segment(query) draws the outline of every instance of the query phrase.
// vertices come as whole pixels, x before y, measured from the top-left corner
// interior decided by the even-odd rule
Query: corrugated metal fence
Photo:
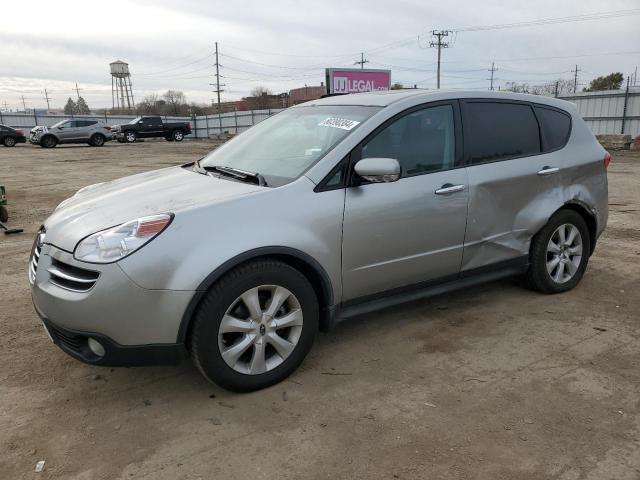
[[[634,137],[640,135],[640,87],[631,87],[627,89],[597,92],[586,92],[559,98],[574,102],[587,124],[595,134],[628,134]],[[192,138],[207,138],[211,135],[217,135],[224,132],[239,133],[282,110],[280,109],[258,110],[234,112],[204,116],[184,117],[163,116],[164,121],[190,121],[192,125]],[[36,125],[50,126],[59,121],[70,117],[55,115],[39,115],[15,113],[0,113],[0,123],[14,127],[29,129]],[[104,115],[102,116],[78,116],[74,118],[102,118],[108,124],[120,124],[130,122],[135,116],[117,115]]]
[[[186,117],[170,116],[161,116],[165,122],[191,122],[193,132],[190,138],[207,138],[211,135],[217,135],[224,132],[233,133],[239,133],[282,110],[280,109],[260,110],[233,112],[216,115]],[[63,115],[44,115],[17,113],[0,113],[0,124],[22,129],[27,131],[37,125],[51,126],[60,121],[72,117]],[[108,125],[121,124],[127,123],[137,117],[133,115],[77,115],[72,118],[81,119],[100,119],[105,121]]]
[[[559,97],[577,105],[578,111],[594,134],[627,134],[633,137],[640,135],[640,87],[631,87],[627,89],[596,92],[586,92],[567,97]]]

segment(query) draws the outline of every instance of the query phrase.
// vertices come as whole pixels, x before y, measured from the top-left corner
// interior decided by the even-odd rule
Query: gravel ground
[[[0,318],[0,473],[1,479],[261,479],[337,478],[388,479],[497,479],[628,480],[640,478],[640,153],[615,154],[610,170],[610,220],[583,280],[575,290],[562,295],[546,296],[520,288],[517,280],[506,280],[356,318],[319,337],[309,357],[291,379],[263,391],[239,396],[207,383],[189,362],[171,368],[97,368],[74,361],[49,342],[32,307],[27,280],[27,261],[35,230],[59,202],[87,184],[196,159],[214,146],[204,142],[167,143],[163,141],[128,145],[112,143],[102,148],[67,146],[47,150],[22,144],[12,149],[0,148],[0,183],[7,185],[12,225],[25,227],[23,235],[0,236],[0,282],[3,300]],[[39,459],[46,462],[42,473],[33,472]]]

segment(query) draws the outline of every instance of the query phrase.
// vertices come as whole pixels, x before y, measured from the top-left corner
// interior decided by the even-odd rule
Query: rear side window
[[[556,110],[536,106],[535,109],[545,141],[544,150],[547,151],[555,150],[564,147],[568,140],[571,128],[571,120],[569,115],[560,112]]]
[[[482,163],[529,155],[537,154],[541,152],[539,127],[532,108],[528,105],[524,104],[489,102],[466,102],[465,107],[465,121],[463,125],[467,151],[472,163]]]

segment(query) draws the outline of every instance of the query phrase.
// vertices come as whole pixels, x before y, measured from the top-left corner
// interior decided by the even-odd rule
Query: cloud
[[[49,1],[31,0],[29,22],[4,22],[0,38],[0,104],[7,101],[13,109],[21,105],[21,94],[28,98],[28,106],[43,107],[45,98],[39,93],[44,87],[53,92],[53,106],[62,106],[77,81],[92,108],[111,105],[109,63],[119,58],[130,63],[135,97],[172,88],[184,90],[189,101],[210,102],[213,97],[213,43],[219,41],[221,70],[226,85],[223,99],[238,99],[259,84],[278,92],[307,84],[316,85],[324,80],[324,67],[353,65],[363,50],[371,68],[391,68],[394,81],[431,88],[435,87],[435,51],[428,48],[429,30],[513,22],[638,7],[635,0],[610,1],[606,5],[594,0],[520,2],[472,1],[435,2],[422,0],[403,0],[390,3],[377,0],[326,1],[322,2],[265,1],[221,2],[150,0],[112,0],[107,8],[96,9],[90,1],[66,0],[63,8],[48,9]],[[616,69],[628,73],[640,62],[640,54],[588,56],[572,58],[550,58],[570,55],[640,50],[640,32],[636,26],[640,16],[483,32],[463,32],[450,38],[451,46],[443,52],[443,87],[486,89],[490,61],[497,60],[497,84],[512,80],[542,83],[565,75],[578,62],[582,70],[581,81]]]

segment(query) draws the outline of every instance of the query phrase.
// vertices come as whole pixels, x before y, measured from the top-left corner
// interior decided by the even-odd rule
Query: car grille
[[[90,290],[95,284],[100,274],[97,272],[73,266],[52,258],[51,266],[47,270],[50,276],[50,283],[65,289],[77,292],[85,292]]]
[[[39,260],[44,238],[45,234],[44,227],[38,233],[35,240],[32,248],[32,252],[29,264],[29,280],[32,285],[35,280]]]

